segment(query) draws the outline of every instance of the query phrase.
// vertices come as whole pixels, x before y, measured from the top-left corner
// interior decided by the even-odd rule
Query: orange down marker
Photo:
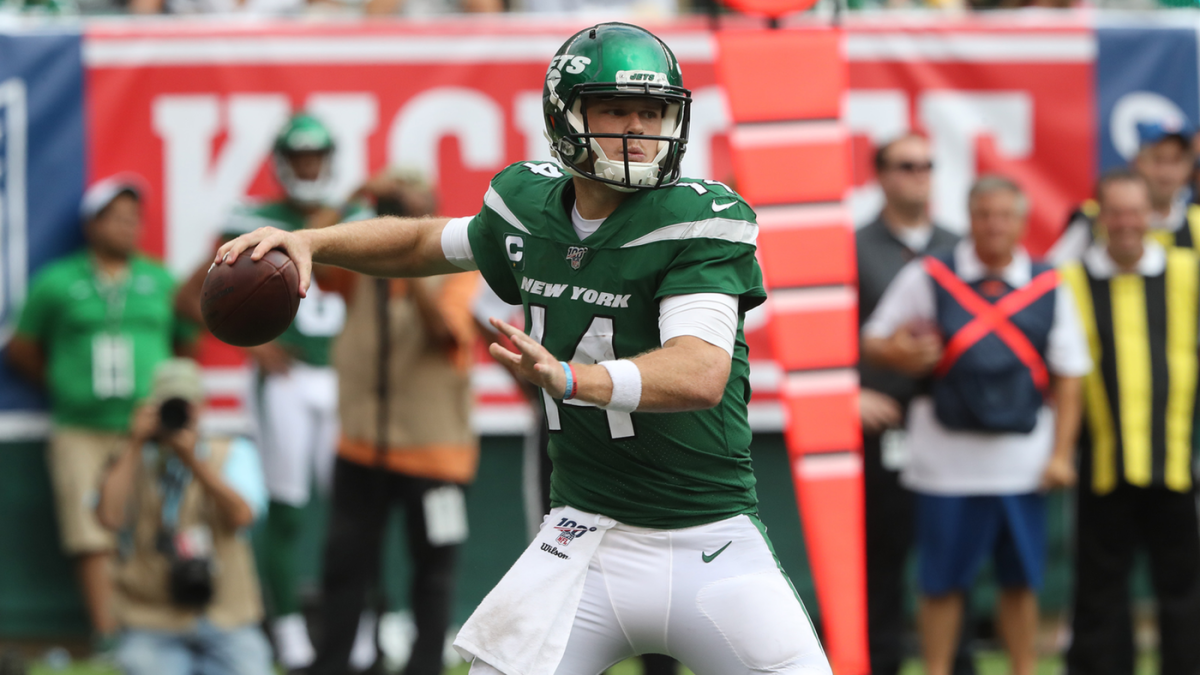
[[[857,318],[853,229],[842,200],[850,185],[850,145],[839,114],[848,83],[842,32],[829,29],[717,31],[717,76],[725,88],[734,120],[730,143],[738,190],[759,211],[759,258],[770,295],[771,321],[769,329],[775,360],[786,371],[782,395],[787,414],[786,438],[798,504],[821,612],[824,644],[835,675],[866,675],[870,671],[867,640],[864,509],[861,442],[857,405]],[[780,83],[782,73],[791,74],[792,80]]]

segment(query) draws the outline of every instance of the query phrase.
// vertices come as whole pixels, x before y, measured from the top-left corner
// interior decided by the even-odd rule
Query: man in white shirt
[[[911,457],[901,480],[917,494],[917,544],[919,555],[919,626],[926,669],[930,675],[949,675],[962,616],[963,599],[985,557],[992,556],[1001,590],[996,617],[1016,675],[1032,673],[1036,666],[1037,589],[1042,581],[1046,533],[1043,491],[1075,483],[1074,450],[1081,410],[1081,377],[1091,370],[1091,361],[1073,300],[1053,269],[1034,263],[1019,242],[1024,232],[1027,203],[1019,187],[1005,177],[985,176],[976,181],[970,192],[971,235],[948,253],[916,259],[898,274],[863,329],[863,358],[916,377],[929,376],[927,391],[912,401],[907,424]]]

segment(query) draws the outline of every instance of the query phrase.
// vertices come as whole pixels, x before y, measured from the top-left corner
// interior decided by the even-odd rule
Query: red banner
[[[457,216],[477,212],[490,177],[509,162],[548,157],[540,106],[541,82],[550,56],[579,25],[464,20],[413,24],[398,22],[339,24],[98,24],[89,28],[84,43],[89,174],[94,179],[122,171],[137,171],[149,181],[145,246],[182,277],[207,258],[226,213],[243,198],[278,195],[267,158],[274,135],[291,110],[306,108],[327,120],[339,143],[335,166],[339,188],[347,193],[383,166],[412,166],[426,171],[437,183],[441,213]],[[874,215],[879,198],[870,173],[870,144],[914,127],[929,133],[935,147],[935,216],[955,228],[965,227],[965,191],[973,175],[999,169],[1015,176],[1034,198],[1030,248],[1044,251],[1070,205],[1087,194],[1093,170],[1093,32],[1080,26],[1056,29],[962,26],[881,28],[851,25],[846,43],[852,81],[843,123],[856,135],[856,186],[848,200],[859,223]],[[652,26],[675,50],[695,99],[686,174],[730,180],[724,97],[714,78],[712,33],[688,25]],[[784,417],[775,400],[779,377],[762,330],[770,306],[747,317],[747,335],[754,363],[752,421],[759,430],[780,430]],[[480,403],[476,426],[491,433],[521,430],[520,397],[498,368],[486,362],[476,369]],[[244,380],[236,352],[217,350],[210,355],[210,384],[233,425]],[[803,76],[802,64],[763,64],[780,73],[780,88],[787,88],[787,76]]]

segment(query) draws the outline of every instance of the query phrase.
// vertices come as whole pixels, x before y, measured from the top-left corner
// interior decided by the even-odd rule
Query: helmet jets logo
[[[656,85],[669,85],[666,74],[658,72],[641,70],[627,71],[623,70],[616,72],[616,82],[618,85],[627,84],[632,84],[641,85],[645,84]]]
[[[568,74],[579,74],[591,63],[591,59],[585,56],[571,55],[556,55],[551,61],[546,78],[546,85],[549,91],[556,92],[562,78],[564,69]],[[560,99],[559,106],[563,107]]]
[[[587,66],[592,62],[589,57],[577,55],[564,54],[553,57],[550,65],[550,69],[560,69],[571,74],[581,74]]]

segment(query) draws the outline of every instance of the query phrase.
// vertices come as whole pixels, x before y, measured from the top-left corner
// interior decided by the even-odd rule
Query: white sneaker
[[[373,611],[364,611],[359,619],[354,643],[350,655],[350,666],[353,671],[364,671],[372,666],[377,658],[376,637],[376,629],[377,617]]]
[[[286,670],[292,670],[308,667],[313,663],[315,656],[315,651],[311,642],[305,619],[301,614],[295,613],[274,619],[272,626],[272,631],[275,642],[277,662]]]
[[[465,663],[464,659],[453,646],[454,642],[461,627],[457,625],[451,625],[446,634],[444,645],[443,658],[443,665],[446,670],[451,670]]]
[[[410,659],[412,646],[416,635],[416,627],[411,613],[407,611],[401,612],[389,612],[382,615],[379,624],[379,648],[383,655],[385,668],[390,672],[401,672]]]

